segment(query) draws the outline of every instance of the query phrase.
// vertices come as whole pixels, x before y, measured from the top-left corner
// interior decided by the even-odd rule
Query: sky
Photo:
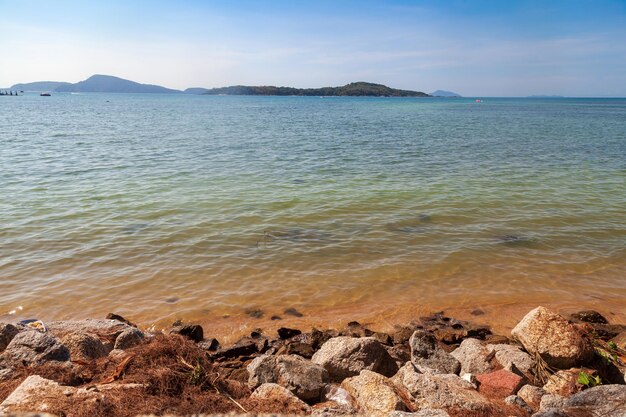
[[[466,96],[523,96],[539,94],[573,96],[626,96],[626,0],[549,0],[526,1],[504,0],[485,1],[477,0],[371,1],[367,0],[293,1],[108,0],[104,1],[0,0],[0,86],[10,86],[16,83],[48,80],[77,82],[95,74],[105,74],[178,89],[235,85],[272,85],[302,87],[338,86],[354,81],[370,81],[399,88],[430,92],[439,89],[450,90]]]

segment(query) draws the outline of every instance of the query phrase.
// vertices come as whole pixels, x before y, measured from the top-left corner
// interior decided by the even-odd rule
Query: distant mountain
[[[461,95],[450,91],[440,90],[434,91],[436,92],[431,93],[431,96],[436,97],[462,97]]]
[[[59,92],[95,92],[118,93],[180,93],[182,91],[170,89],[156,85],[142,84],[135,82],[112,76],[104,75],[94,75],[85,80],[74,84],[58,86],[54,91]]]
[[[184,93],[189,94],[194,94],[198,95],[203,94],[208,91],[210,90],[206,88],[197,87],[193,87],[195,88],[188,88],[183,91]]]
[[[41,82],[24,83],[16,84],[9,89],[19,91],[29,91],[42,92],[55,91],[58,87],[69,86],[72,84],[66,82],[46,81],[39,81]]]
[[[364,82],[355,82],[339,87],[333,87],[311,88],[302,89],[290,87],[262,86],[232,86],[208,89],[200,94],[211,95],[253,95],[276,96],[365,96],[388,97],[430,97],[428,94],[416,91],[395,89],[379,84]]]
[[[531,95],[527,97],[530,98],[564,98],[564,96],[558,95]]]

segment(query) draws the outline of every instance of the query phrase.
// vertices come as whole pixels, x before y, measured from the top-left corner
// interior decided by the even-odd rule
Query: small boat
[[[41,93],[40,96],[47,97],[51,96],[51,95],[50,93],[44,92],[45,93]]]

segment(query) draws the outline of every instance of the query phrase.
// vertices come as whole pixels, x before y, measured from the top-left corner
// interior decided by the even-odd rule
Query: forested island
[[[196,89],[191,89],[195,94],[212,95],[252,95],[275,96],[364,96],[387,97],[430,97],[430,95],[422,92],[408,90],[394,89],[384,85],[366,82],[354,82],[343,86],[337,87],[307,88],[280,87],[272,86],[241,86],[243,85],[207,89],[201,92]]]

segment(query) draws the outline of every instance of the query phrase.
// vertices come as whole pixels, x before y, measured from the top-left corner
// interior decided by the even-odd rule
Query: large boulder
[[[540,355],[548,365],[561,369],[570,368],[583,363],[591,359],[593,355],[593,348],[587,340],[574,326],[561,316],[543,307],[537,307],[526,315],[515,327],[511,333],[524,347],[528,352]]]
[[[257,388],[250,396],[250,400],[256,400],[265,405],[269,405],[268,408],[272,408],[272,404],[279,406],[288,413],[306,413],[310,413],[311,409],[308,404],[307,404],[297,397],[291,392],[282,386],[272,383],[264,383]]]
[[[564,408],[567,413],[571,415],[589,415],[607,417],[622,417],[626,416],[626,385],[601,385],[583,391],[572,396],[565,401]]]
[[[69,349],[71,358],[74,361],[78,360],[81,361],[90,361],[107,355],[108,351],[99,339],[93,336],[87,334],[73,333],[67,335],[61,339],[62,343]]]
[[[0,323],[0,352],[4,351],[8,345],[12,340],[19,332],[18,328],[12,324],[8,323]]]
[[[458,374],[461,368],[460,362],[454,357],[439,346],[435,337],[428,331],[418,330],[414,332],[409,341],[411,352],[411,362],[423,370],[426,368],[432,372],[446,374]]]
[[[48,361],[70,361],[70,352],[68,348],[59,342],[59,340],[47,333],[42,333],[36,330],[27,330],[19,333],[15,336],[0,356],[10,362],[23,365],[40,365]]]
[[[129,327],[123,331],[116,337],[114,345],[114,349],[123,350],[136,346],[142,343],[144,339],[144,334],[138,329],[134,327]]]
[[[494,411],[494,407],[489,400],[477,391],[473,384],[456,375],[448,374],[420,373],[414,365],[409,362],[401,368],[391,380],[398,386],[405,388],[412,397],[414,408],[419,409],[425,408],[444,409],[459,409],[487,415]]]
[[[70,397],[83,400],[96,400],[102,396],[96,391],[90,391],[66,386],[62,386],[56,382],[43,378],[37,375],[31,375],[22,382],[0,405],[0,413],[5,413],[17,411],[50,411],[50,407],[49,402],[69,399]]]
[[[330,339],[321,346],[320,350],[315,353],[312,358],[312,362],[321,365],[328,371],[331,381],[340,382],[349,377],[357,375],[363,370],[368,370],[379,373],[386,376],[393,376],[397,370],[397,366],[395,362],[384,347],[376,340],[370,337],[358,338],[354,338],[346,336],[341,336]]]
[[[296,355],[280,355],[276,356],[268,355],[264,355],[254,359],[247,367],[249,376],[248,383],[249,387],[253,389],[265,383],[273,383],[278,384],[287,389],[301,399],[307,401],[316,401],[320,399],[325,385],[329,380],[328,371],[321,366]]]
[[[461,365],[461,374],[467,373],[476,374],[480,374],[487,373],[493,370],[493,367],[490,360],[493,355],[488,348],[483,345],[478,339],[468,338],[463,341],[458,348],[451,352],[451,355],[459,361]]]
[[[46,325],[48,332],[57,337],[62,338],[69,334],[89,334],[96,337],[102,341],[109,351],[114,347],[115,341],[120,334],[126,330],[136,328],[128,324],[118,320],[112,319],[85,319],[81,320],[68,320],[47,322]]]
[[[386,377],[378,373],[367,370],[363,370],[358,376],[351,377],[346,379],[342,382],[341,387],[347,391],[354,400],[356,409],[359,413],[370,416],[385,416],[394,411],[404,411],[408,409],[403,397],[408,399],[407,395],[402,393],[400,388],[396,386]]]

